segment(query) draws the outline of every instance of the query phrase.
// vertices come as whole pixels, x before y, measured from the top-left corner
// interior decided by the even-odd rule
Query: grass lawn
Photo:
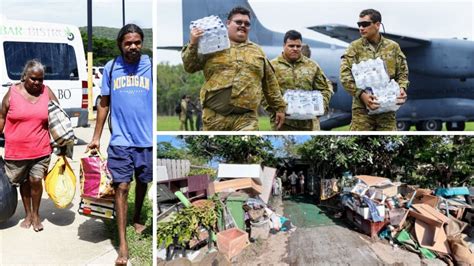
[[[157,131],[179,131],[179,121],[178,116],[158,116],[157,121]],[[260,131],[271,131],[270,121],[269,121],[268,117],[259,117],[259,125]],[[466,123],[466,131],[474,131],[474,122]],[[332,130],[333,131],[349,131],[349,125],[345,126],[339,127]],[[413,125],[410,130],[413,131],[417,129]],[[443,125],[443,131],[447,131],[445,125]]]
[[[153,211],[152,202],[146,195],[145,198],[142,210],[141,221],[145,223],[146,228],[141,235],[135,233],[132,220],[134,212],[135,186],[135,182],[132,182],[128,197],[128,214],[127,237],[129,250],[130,262],[134,265],[153,265],[152,260],[153,255],[152,242],[153,235],[152,228]],[[116,221],[106,220],[106,226],[115,247],[119,247],[119,242]]]

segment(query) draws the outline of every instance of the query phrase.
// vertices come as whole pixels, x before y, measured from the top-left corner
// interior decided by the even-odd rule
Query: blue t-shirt
[[[109,83],[109,75],[113,60],[109,61],[104,68],[101,91],[101,95],[110,95],[111,103],[110,113],[111,112],[112,133],[110,145],[115,146],[140,147],[152,147],[153,132],[152,125],[153,121],[152,96],[153,87],[152,80],[152,66],[150,58],[146,55],[142,55],[138,64],[128,64],[123,60],[122,56],[117,57],[116,61],[113,67],[112,79]]]

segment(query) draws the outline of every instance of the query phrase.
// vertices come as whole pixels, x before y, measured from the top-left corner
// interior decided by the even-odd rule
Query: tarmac
[[[44,230],[40,232],[35,232],[32,227],[27,230],[19,226],[25,215],[19,191],[18,194],[18,204],[15,214],[8,220],[0,224],[0,265],[25,264],[40,264],[95,265],[112,265],[117,257],[117,251],[108,235],[104,222],[100,219],[91,218],[78,214],[80,200],[79,171],[79,159],[84,156],[86,146],[92,138],[95,124],[93,120],[89,128],[74,128],[75,134],[78,139],[77,145],[74,146],[73,159],[69,161],[78,180],[75,197],[71,205],[65,209],[56,208],[44,189],[39,213],[42,219]],[[104,128],[101,140],[101,152],[105,153],[110,137],[108,129]],[[53,154],[50,165],[50,169],[54,164],[57,157]],[[0,147],[0,154],[4,155],[4,148]]]

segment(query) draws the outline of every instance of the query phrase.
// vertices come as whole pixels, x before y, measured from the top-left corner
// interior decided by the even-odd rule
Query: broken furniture
[[[347,207],[346,208],[346,216],[347,220],[357,227],[360,231],[367,235],[368,235],[372,238],[375,238],[383,227],[388,224],[388,220],[386,218],[384,221],[380,222],[375,222],[371,220],[366,219],[358,213]]]
[[[188,198],[203,198],[207,197],[208,193],[209,177],[206,175],[197,175],[195,176],[191,176],[173,179],[163,180],[159,181],[158,184],[162,184],[166,186],[173,193],[177,191],[181,191]]]
[[[257,183],[254,179],[250,178],[242,178],[238,179],[234,179],[223,181],[216,181],[209,184],[209,194],[224,192],[234,192],[238,190],[244,190],[252,194],[259,195],[262,191],[262,186]]]
[[[211,185],[214,185],[210,189],[215,189],[214,192],[231,192],[242,189],[247,191],[248,193],[258,195],[267,204],[272,190],[274,179],[276,175],[276,169],[270,167],[262,166],[258,164],[219,164],[218,172],[216,181]]]

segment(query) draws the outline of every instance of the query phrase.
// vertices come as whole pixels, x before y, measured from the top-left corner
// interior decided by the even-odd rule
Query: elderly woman
[[[39,62],[35,60],[30,60],[25,65],[20,83],[11,86],[3,99],[0,120],[0,132],[4,132],[5,138],[5,171],[12,184],[20,187],[20,192],[26,216],[19,226],[27,229],[31,227],[37,232],[43,230],[39,210],[43,188],[42,181],[47,172],[52,151],[48,126],[48,100],[58,100],[49,87],[43,84],[45,67]]]

